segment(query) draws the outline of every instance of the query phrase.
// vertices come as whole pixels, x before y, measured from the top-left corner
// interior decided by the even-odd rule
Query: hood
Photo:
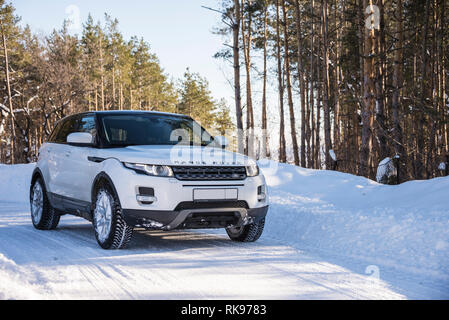
[[[218,148],[195,146],[170,146],[148,145],[142,145],[140,146],[130,146],[122,148],[110,148],[101,150],[105,158],[115,158],[122,162],[139,163],[161,165],[185,165],[230,166],[239,166],[246,165],[256,162],[244,155],[224,150]]]

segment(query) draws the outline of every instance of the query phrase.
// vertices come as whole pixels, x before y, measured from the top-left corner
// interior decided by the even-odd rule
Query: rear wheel
[[[97,189],[94,207],[93,210],[93,223],[95,231],[95,235],[98,243],[103,249],[120,249],[125,247],[131,239],[133,231],[133,228],[126,223],[122,216],[122,212],[120,204],[117,197],[110,187],[105,184]]]
[[[235,241],[244,242],[253,242],[259,239],[264,229],[265,219],[263,219],[258,222],[246,225],[239,227],[231,227],[226,229],[226,231],[231,240]]]
[[[43,230],[50,230],[56,228],[60,220],[60,216],[52,206],[48,200],[44,184],[42,179],[39,177],[35,179],[31,187],[30,194],[30,202],[31,216],[33,224],[36,229]]]

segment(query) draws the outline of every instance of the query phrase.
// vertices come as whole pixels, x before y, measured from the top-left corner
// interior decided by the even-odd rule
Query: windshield
[[[191,118],[172,115],[143,113],[139,114],[109,114],[99,115],[99,120],[103,128],[103,135],[107,146],[123,147],[133,145],[196,145],[218,147],[218,145],[210,134],[196,122]]]

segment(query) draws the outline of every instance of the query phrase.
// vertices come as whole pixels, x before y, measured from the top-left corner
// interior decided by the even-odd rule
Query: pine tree
[[[207,80],[199,75],[198,73],[194,73],[187,69],[181,82],[179,91],[180,101],[177,107],[177,112],[191,116],[192,118],[201,123],[202,126],[206,128],[212,128],[214,124],[214,118],[215,104],[211,96]]]
[[[216,104],[216,110],[214,128],[215,129],[223,136],[233,131],[234,127],[230,114],[230,110],[226,103],[227,102],[223,99]]]

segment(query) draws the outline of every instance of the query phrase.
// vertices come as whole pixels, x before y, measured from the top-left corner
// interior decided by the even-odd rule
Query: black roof
[[[190,116],[182,114],[173,113],[156,111],[138,110],[106,110],[104,111],[89,111],[71,114],[59,120],[58,122],[65,119],[69,117],[80,115],[89,114],[97,114],[101,115],[114,114],[122,114],[126,115],[135,114],[153,114],[165,116],[173,116],[187,118],[191,118]]]

